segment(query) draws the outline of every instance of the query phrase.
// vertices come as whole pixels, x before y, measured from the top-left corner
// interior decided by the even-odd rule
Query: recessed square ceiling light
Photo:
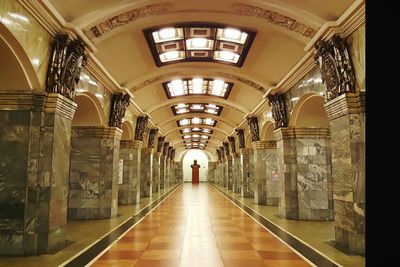
[[[166,93],[168,98],[178,97],[184,95],[197,95],[201,94],[208,95],[212,95],[220,97],[227,99],[232,88],[233,84],[220,79],[198,78],[185,78],[181,80],[180,79],[162,83],[164,89]]]
[[[209,23],[181,23],[170,27],[158,27],[146,29],[144,31],[145,36],[157,66],[161,66],[174,63],[184,62],[216,62],[241,67],[245,59],[256,34],[255,32],[247,29],[231,27]],[[230,52],[235,54],[225,54],[221,52]],[[166,53],[171,51],[171,55]]]

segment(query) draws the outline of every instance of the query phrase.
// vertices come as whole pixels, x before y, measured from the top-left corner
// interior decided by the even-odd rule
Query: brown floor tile
[[[181,254],[181,250],[175,250],[147,250],[143,252],[140,259],[148,259],[165,260],[180,259]]]
[[[287,260],[264,260],[264,263],[265,261],[267,267],[309,267],[313,265],[311,265],[303,260],[299,261]]]
[[[127,250],[109,250],[100,257],[100,260],[115,259],[137,259],[142,255],[143,251]]]
[[[135,265],[133,266],[138,267],[178,267],[180,262],[180,260],[153,260],[143,259],[139,259]]]
[[[121,260],[98,260],[93,264],[89,266],[96,267],[131,267],[135,265],[137,261],[138,260],[123,260],[119,259]]]
[[[224,265],[221,259],[197,259],[193,260],[189,259],[181,259],[179,267],[224,267]]]
[[[222,259],[239,260],[261,260],[262,258],[260,256],[256,251],[252,250],[220,250],[221,256]]]
[[[114,244],[113,245],[110,249],[111,251],[114,250],[135,250],[140,251],[146,249],[148,242],[118,242]]]
[[[232,243],[222,242],[218,243],[219,250],[254,250],[253,246],[249,243]]]
[[[300,256],[293,252],[286,252],[268,251],[257,251],[260,256],[265,260],[269,259],[278,260],[302,260]]]
[[[262,260],[239,260],[235,259],[235,260],[228,259],[224,259],[223,262],[225,267],[263,267],[267,266],[265,262]]]
[[[146,250],[174,250],[181,249],[183,244],[183,242],[150,242],[147,247]]]

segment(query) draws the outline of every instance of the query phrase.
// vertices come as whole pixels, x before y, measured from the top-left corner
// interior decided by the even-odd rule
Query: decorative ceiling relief
[[[300,34],[308,38],[312,38],[316,34],[315,30],[299,22],[294,19],[289,17],[270,10],[264,9],[260,7],[255,6],[241,3],[235,3],[230,6],[235,10],[235,12],[241,15],[258,17],[264,19],[265,19],[274,24],[295,32]]]
[[[85,33],[91,38],[97,38],[101,37],[104,33],[108,32],[118,27],[123,26],[132,22],[139,18],[142,18],[153,15],[158,15],[163,14],[169,11],[173,6],[171,3],[163,2],[165,3],[160,3],[151,5],[147,5],[143,7],[127,11],[104,21],[91,28]]]
[[[143,88],[155,82],[171,76],[180,74],[182,72],[180,71],[174,71],[176,72],[171,72],[159,75],[148,79],[130,88],[131,92],[134,92]]]
[[[266,92],[267,90],[267,89],[260,85],[252,81],[242,77],[230,73],[220,72],[217,71],[216,74],[223,77],[232,79],[243,83],[262,92]]]

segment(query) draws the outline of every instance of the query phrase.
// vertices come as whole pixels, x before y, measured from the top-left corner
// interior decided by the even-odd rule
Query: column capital
[[[274,136],[276,141],[292,139],[298,139],[307,138],[316,139],[314,138],[321,139],[329,139],[330,137],[330,132],[329,128],[280,128],[274,131]]]
[[[117,127],[92,126],[74,126],[72,127],[73,133],[76,137],[87,138],[93,137],[98,138],[104,138],[115,139],[120,140],[122,136],[122,130]]]
[[[276,148],[276,141],[254,141],[256,142],[252,142],[252,146],[253,150],[257,150],[266,149]]]
[[[325,103],[325,109],[330,120],[350,114],[354,114],[365,113],[365,92],[358,92],[354,93],[346,93],[339,96]]]
[[[253,153],[253,149],[249,148],[240,148],[242,149],[238,149],[240,150],[240,154],[243,155],[252,155]]]
[[[138,140],[121,140],[120,142],[120,146],[126,148],[130,148],[141,149],[143,144],[143,142]]]
[[[46,113],[55,113],[72,121],[77,105],[74,101],[58,93],[30,92],[0,92],[0,110],[20,110],[42,111]]]

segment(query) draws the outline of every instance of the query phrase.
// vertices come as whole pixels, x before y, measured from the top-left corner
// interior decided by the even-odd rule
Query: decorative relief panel
[[[165,136],[160,136],[162,137],[158,137],[157,148],[157,152],[161,152],[163,144],[165,140]]]
[[[231,151],[233,154],[236,153],[235,140],[233,136],[229,136],[228,138],[229,144],[230,142]]]
[[[260,139],[259,129],[257,117],[248,117],[247,120],[247,122],[250,127],[250,132],[252,140],[252,142],[257,141],[261,140]]]
[[[150,129],[148,141],[148,148],[153,148],[154,146],[154,140],[158,130],[156,129]]]
[[[163,2],[165,3],[160,3],[152,5],[147,5],[141,8],[133,9],[113,17],[102,22],[93,27],[88,31],[90,36],[97,37],[101,37],[105,33],[110,31],[118,27],[123,26],[132,22],[139,18],[143,18],[152,15],[159,15],[165,13],[170,10],[173,5],[169,3]]]
[[[284,95],[282,94],[269,94],[267,97],[269,101],[269,104],[272,108],[272,116],[275,122],[275,129],[277,129],[281,127],[287,127],[288,123],[287,115],[286,111]]]
[[[79,82],[81,68],[87,64],[87,58],[84,52],[85,51],[84,42],[80,39],[72,41],[67,35],[61,34],[56,34],[53,45],[53,50],[47,74],[46,91],[52,93],[59,93],[73,100],[75,96],[75,84]]]
[[[141,116],[137,118],[137,122],[135,132],[135,138],[133,139],[143,141],[143,135],[146,130],[147,125],[148,121],[148,117],[146,116]]]
[[[353,71],[352,64],[345,40],[335,34],[330,40],[326,41],[320,40],[316,42],[315,47],[317,51],[315,58],[315,63],[319,66],[323,81],[325,83],[327,91],[325,95],[326,101],[329,101],[344,93],[354,93],[356,88],[355,85],[355,76]]]
[[[244,133],[243,129],[237,129],[236,132],[237,135],[239,140],[239,148],[245,148],[245,144]]]
[[[128,94],[119,93],[113,95],[113,102],[111,110],[109,126],[111,127],[115,127],[122,128],[122,120],[125,115],[127,106],[129,105],[130,97]]]
[[[280,26],[300,34],[308,38],[312,38],[316,33],[316,31],[306,25],[299,22],[294,19],[272,11],[255,6],[241,3],[235,3],[231,6],[235,11],[237,13],[243,15],[254,17],[258,17],[266,20],[278,26]]]

